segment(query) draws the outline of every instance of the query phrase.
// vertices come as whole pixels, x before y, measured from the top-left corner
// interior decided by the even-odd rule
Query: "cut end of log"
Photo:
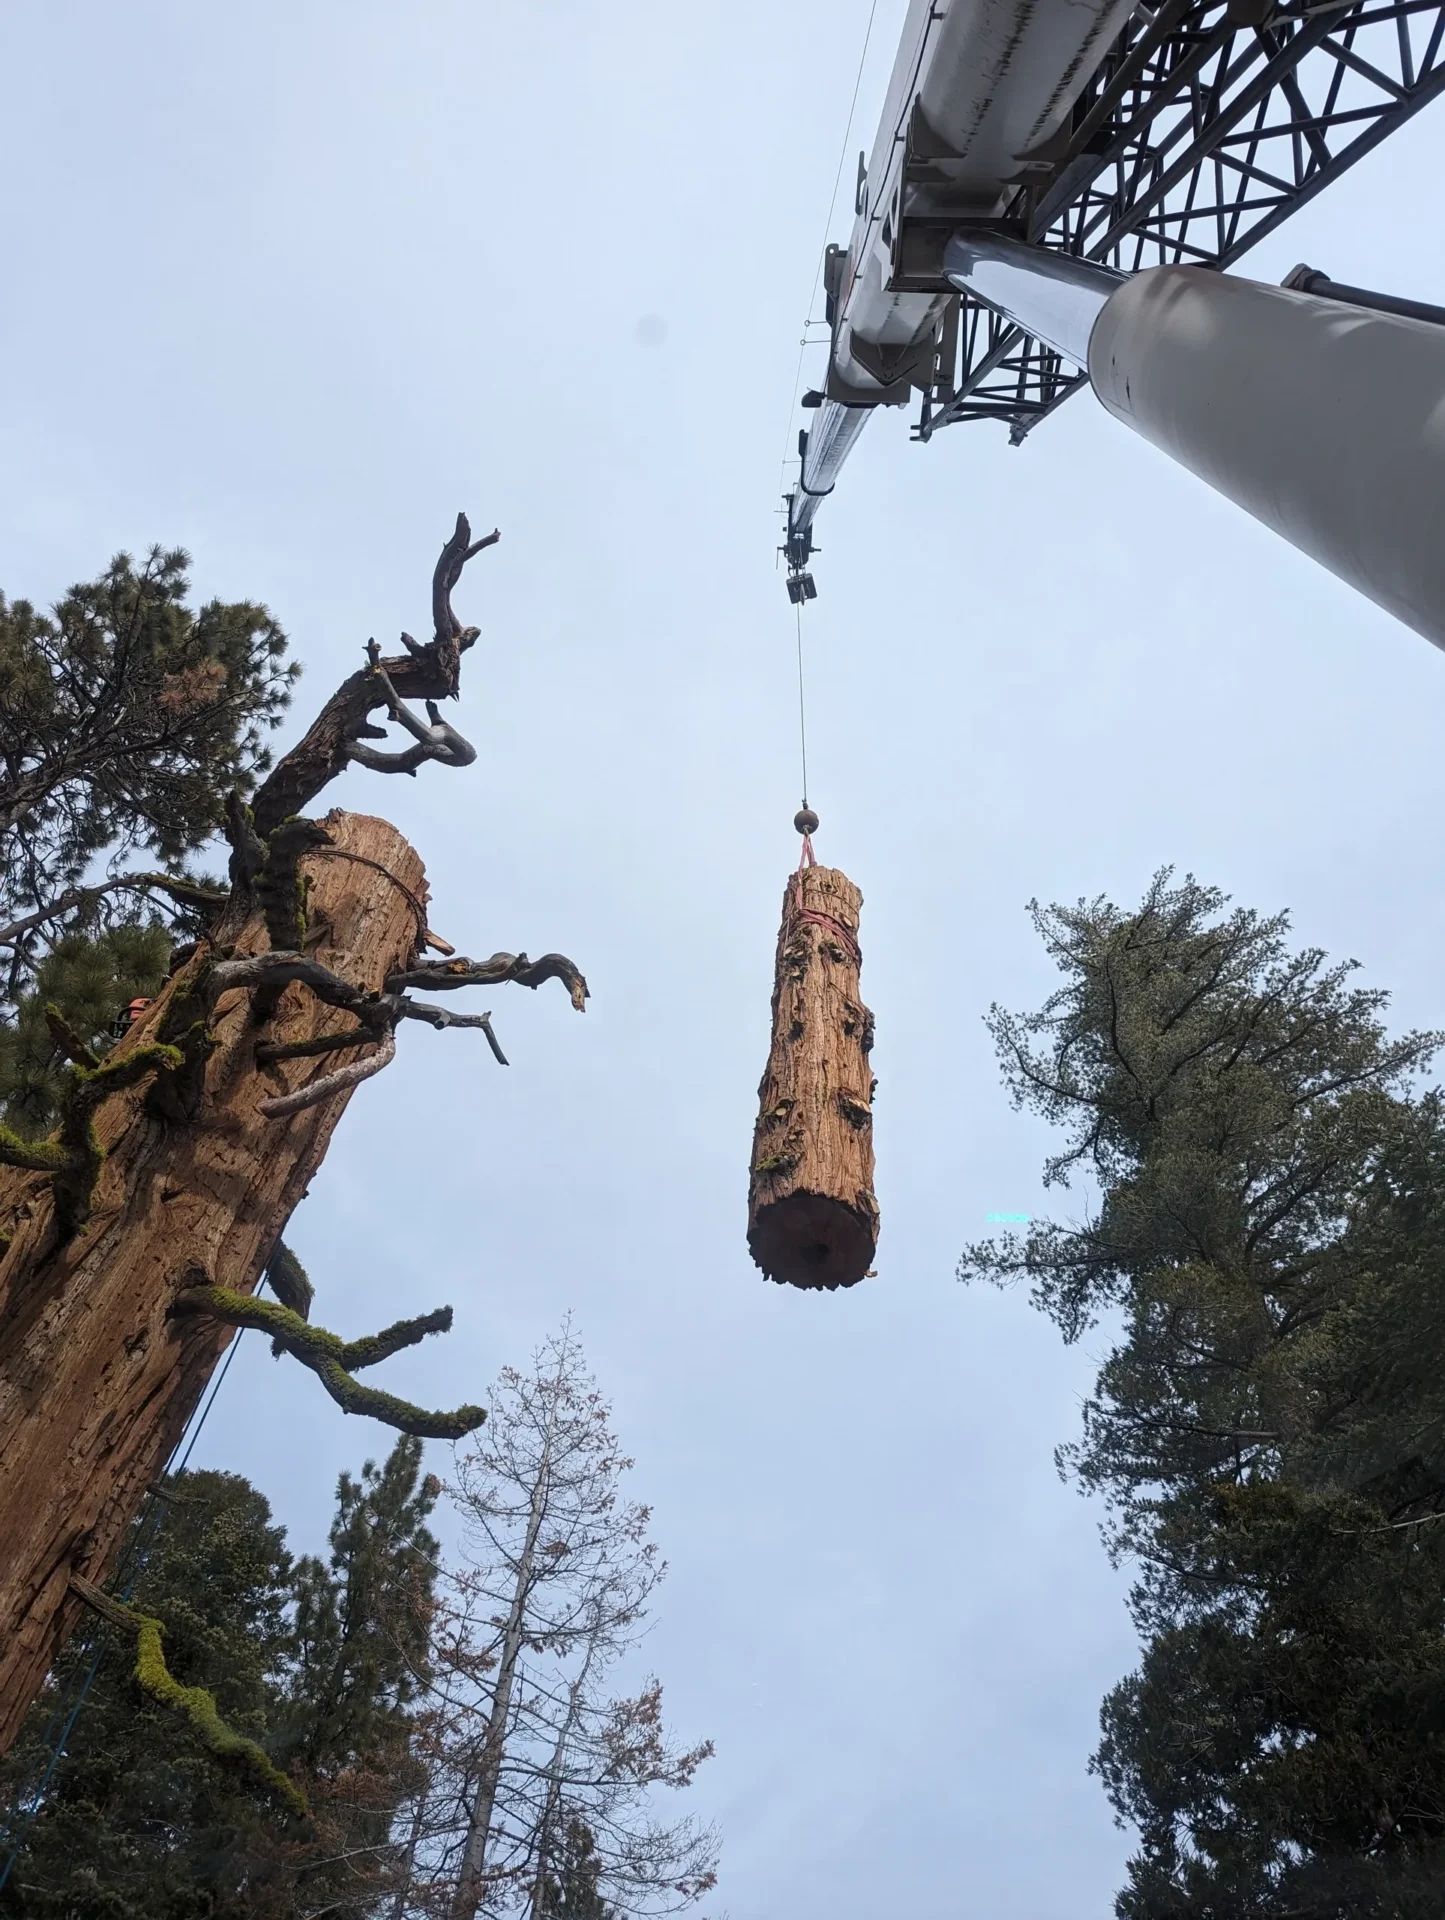
[[[748,1235],[750,1252],[767,1279],[805,1289],[832,1290],[853,1285],[869,1275],[876,1246],[877,1217],[869,1217],[829,1195],[798,1191],[758,1209]]]

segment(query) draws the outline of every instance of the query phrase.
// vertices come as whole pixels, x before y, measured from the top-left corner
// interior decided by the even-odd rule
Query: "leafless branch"
[[[389,1025],[378,1034],[375,1052],[324,1075],[288,1094],[260,1102],[259,1113],[268,1118],[282,1118],[309,1108],[357,1085],[381,1072],[396,1055],[395,1028]]]
[[[444,991],[474,985],[513,982],[535,989],[548,979],[559,978],[568,988],[573,1006],[581,1013],[589,996],[586,981],[574,963],[564,955],[549,952],[533,962],[525,953],[498,952],[482,963],[459,956],[439,962],[423,962],[388,978],[386,985],[388,993],[415,986]]]
[[[505,1066],[510,1064],[501,1049],[491,1026],[491,1012],[474,1015],[456,1015],[445,1009],[403,997],[401,1001],[401,1009],[404,1017],[421,1020],[438,1029],[457,1027],[482,1029],[497,1063]]]
[[[417,768],[430,759],[461,769],[476,760],[476,749],[442,718],[434,699],[425,702],[431,724],[422,723],[399,698],[374,641],[368,643],[368,659],[382,686],[391,718],[413,736],[417,744],[399,753],[378,751],[353,738],[346,746],[347,756],[371,770],[387,774],[405,773],[414,776]],[[375,738],[381,731],[368,726],[362,730]]]
[[[379,676],[367,667],[350,676],[329,699],[301,741],[283,757],[255,795],[253,809],[256,830],[263,839],[287,818],[300,813],[349,763],[348,747],[363,735],[369,713],[387,702]],[[432,596],[437,635],[425,648],[412,641],[405,654],[380,661],[399,701],[435,700],[454,695],[458,691],[461,654],[475,642],[479,630],[462,626],[451,611],[450,596],[468,559],[499,538],[496,532],[472,543],[466,515],[459,515],[455,532],[443,548],[434,574]]]
[[[294,951],[278,950],[249,956],[217,961],[211,971],[211,987],[217,996],[236,988],[282,987],[294,981],[302,981],[326,1004],[358,1013],[376,1006],[376,999],[350,984],[311,957]]]

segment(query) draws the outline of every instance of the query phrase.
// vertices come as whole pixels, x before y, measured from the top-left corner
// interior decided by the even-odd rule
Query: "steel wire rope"
[[[804,686],[804,661],[801,624],[802,608],[801,602],[795,602],[797,641],[798,699],[800,742],[802,795],[802,807],[805,812],[808,808],[808,778]]]
[[[44,1802],[44,1798],[103,1659],[105,1642],[98,1637],[78,1685],[74,1676],[55,1707],[39,1744],[42,1752],[49,1749],[40,1781],[23,1800],[18,1790],[10,1811],[19,1818],[5,1837],[9,1839],[9,1850],[0,1868],[0,1890],[5,1887],[33,1822]],[[115,1577],[124,1576],[124,1585],[117,1596],[123,1603],[130,1599],[164,1517],[166,1503],[153,1492],[147,1493],[136,1525],[121,1554]],[[231,1343],[220,1370],[199,1411],[180,1437],[163,1474],[183,1473],[245,1333],[241,1329]],[[63,1719],[64,1723],[57,1738],[54,1731]]]

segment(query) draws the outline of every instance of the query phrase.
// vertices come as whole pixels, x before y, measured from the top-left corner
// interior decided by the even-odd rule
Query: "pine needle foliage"
[[[297,669],[285,662],[286,636],[265,608],[249,602],[188,607],[187,554],[156,547],[139,566],[120,553],[97,580],[77,585],[46,615],[24,600],[0,601],[0,911],[45,901],[102,855],[114,861],[144,847],[172,870],[205,843],[220,822],[225,795],[233,786],[247,791],[268,761],[263,738],[283,714]]]
[[[421,1444],[407,1437],[383,1464],[341,1478],[328,1558],[293,1559],[262,1495],[237,1475],[184,1473],[165,1484],[165,1518],[145,1555],[132,1602],[134,1613],[163,1619],[165,1663],[176,1686],[207,1691],[229,1732],[257,1742],[309,1805],[312,1819],[304,1829],[279,1815],[276,1788],[264,1771],[220,1764],[182,1712],[136,1683],[136,1635],[104,1628],[100,1667],[0,1901],[0,1915],[52,1920],[293,1920],[323,1912],[338,1920],[367,1920],[393,1883],[399,1853],[391,1838],[397,1807],[414,1785],[411,1701],[425,1678],[437,1546],[425,1524],[440,1487],[421,1473]],[[89,1652],[72,1642],[0,1774],[0,1803],[36,1780],[53,1732],[51,1708]]]
[[[1133,913],[1099,900],[1032,912],[1065,981],[1037,1014],[992,1013],[991,1025],[1014,1101],[1067,1131],[1045,1178],[1092,1177],[1099,1197],[1089,1216],[967,1249],[962,1277],[1025,1281],[1069,1341],[1101,1323],[1115,1336],[1062,1467],[1108,1502],[1110,1549],[1139,1569],[1130,1598],[1144,1646],[1141,1668],[1105,1700],[1096,1771],[1141,1842],[1116,1908],[1122,1920],[1348,1920],[1445,1912],[1445,1523],[1445,1321],[1445,1111],[1417,1082],[1440,1036],[1386,1033],[1385,998],[1315,951],[1290,948],[1287,918],[1232,909],[1219,891],[1162,872]]]
[[[0,1116],[8,1127],[28,1138],[44,1137],[57,1123],[66,1083],[67,1059],[45,1017],[46,1006],[60,1007],[74,1032],[99,1055],[108,1051],[124,1010],[133,999],[153,997],[164,981],[171,952],[171,934],[161,925],[118,924],[91,936],[76,931],[60,936],[37,964],[32,988],[21,998],[13,1024],[0,1025]]]

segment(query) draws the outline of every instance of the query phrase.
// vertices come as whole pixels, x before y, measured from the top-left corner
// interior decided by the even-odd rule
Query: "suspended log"
[[[785,894],[777,952],[771,1051],[762,1081],[751,1168],[748,1245],[766,1278],[804,1288],[825,1290],[854,1284],[868,1275],[876,1247],[879,1214],[873,1189],[872,1096],[876,1083],[869,1063],[874,1018],[860,1000],[858,931],[862,894],[841,871],[809,865],[790,878]]]

